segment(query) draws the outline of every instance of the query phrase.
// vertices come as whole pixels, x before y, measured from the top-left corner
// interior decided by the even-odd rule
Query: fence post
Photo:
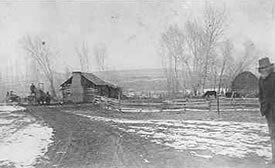
[[[118,104],[119,102],[118,106],[120,113],[122,111],[121,108],[121,95],[119,91],[119,95],[118,99],[119,97],[119,101]]]
[[[184,111],[186,111],[186,103],[184,103]]]
[[[219,105],[220,107],[219,99],[219,95],[217,95],[217,106],[218,116],[220,116],[220,112]]]
[[[211,100],[212,99],[208,100],[208,106],[210,112],[211,110]]]

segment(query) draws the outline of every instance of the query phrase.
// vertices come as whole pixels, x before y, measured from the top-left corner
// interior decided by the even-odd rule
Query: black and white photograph
[[[275,0],[0,0],[0,168],[275,168]]]

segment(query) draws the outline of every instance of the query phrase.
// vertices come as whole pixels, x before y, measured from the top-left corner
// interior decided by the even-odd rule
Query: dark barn
[[[62,84],[61,85],[61,90],[63,97],[64,102],[92,102],[95,96],[97,95],[104,96],[110,98],[114,98],[118,99],[121,95],[121,88],[116,86],[115,85],[108,82],[104,81],[93,74],[91,73],[73,72],[71,77]]]
[[[232,91],[237,93],[241,95],[241,96],[248,97],[256,97],[258,92],[258,78],[252,73],[248,71],[245,71],[236,76],[232,83]]]

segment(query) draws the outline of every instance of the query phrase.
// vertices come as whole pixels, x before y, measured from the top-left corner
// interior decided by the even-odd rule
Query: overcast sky
[[[69,65],[73,70],[79,69],[79,61],[76,56],[75,49],[85,42],[90,49],[91,58],[93,55],[93,48],[95,44],[106,44],[108,51],[107,67],[112,70],[148,68],[156,68],[161,67],[161,62],[157,54],[158,42],[161,32],[165,31],[170,24],[177,24],[183,27],[184,21],[188,19],[200,16],[205,5],[206,0],[170,0],[165,1],[147,0],[92,1],[84,0],[44,1],[27,0],[23,2],[19,1],[0,1],[0,49],[1,69],[8,69],[2,67],[13,66],[17,61],[17,65],[25,66],[22,62],[25,58],[26,53],[22,49],[22,45],[19,41],[26,35],[43,37],[48,45],[54,46],[59,52],[60,58],[56,60],[57,66]],[[225,7],[228,15],[228,24],[226,36],[233,40],[234,44],[238,49],[244,41],[251,39],[259,49],[263,51],[274,60],[275,56],[275,16],[273,16],[273,0],[215,0],[207,2],[215,6]],[[91,60],[92,70],[96,70],[96,65],[92,59]]]

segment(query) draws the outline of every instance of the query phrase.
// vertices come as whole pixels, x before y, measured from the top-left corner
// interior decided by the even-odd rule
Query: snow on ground
[[[26,108],[19,106],[14,105],[14,106],[3,105],[1,106],[0,107],[0,112],[9,112],[18,111],[22,111],[26,110]]]
[[[10,107],[6,107],[0,106],[0,111],[8,110],[4,113],[0,112],[0,167],[13,166],[19,168],[32,168],[36,161],[46,153],[47,148],[52,141],[51,139],[53,134],[53,130],[42,123],[38,121],[34,118],[30,116],[25,113],[19,113],[14,111],[21,110],[25,110],[24,108],[15,106]],[[14,112],[12,113],[6,113],[8,112]]]
[[[187,120],[182,121],[178,120],[138,120],[116,119],[94,116],[90,116],[79,114],[94,120],[109,122],[124,131],[137,134],[158,144],[162,144],[176,149],[180,151],[183,150],[187,150],[196,157],[212,158],[216,155],[222,155],[232,157],[241,158],[248,157],[248,155],[255,155],[267,160],[271,160],[271,146],[269,140],[268,129],[266,124],[239,122],[215,121]],[[124,124],[124,127],[119,127],[119,124]]]
[[[206,109],[197,109],[187,108],[171,109],[166,109],[160,110],[162,109],[146,108],[123,108],[122,107],[121,112],[134,113],[145,112],[145,113],[162,112],[178,112],[189,111],[193,111],[198,112],[198,111],[202,112],[206,112],[210,110]],[[223,109],[222,111],[252,111],[259,111],[259,108],[237,108],[233,109]]]

